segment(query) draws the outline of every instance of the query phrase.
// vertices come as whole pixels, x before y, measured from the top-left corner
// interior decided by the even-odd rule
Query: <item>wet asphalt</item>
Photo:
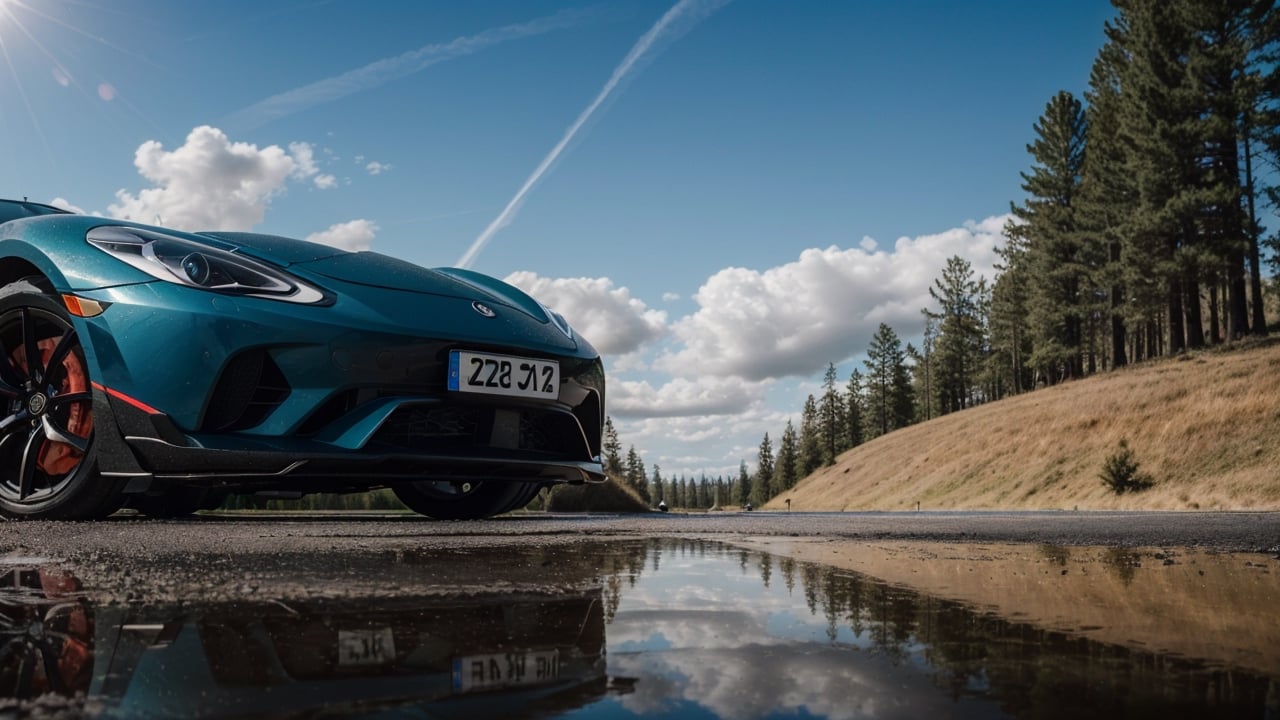
[[[486,563],[483,592],[499,577],[503,583],[553,586],[578,579],[564,577],[565,560],[605,541],[672,538],[729,542],[751,538],[828,538],[834,540],[1007,543],[1065,546],[1196,547],[1215,552],[1280,554],[1280,512],[1000,512],[812,513],[754,512],[638,515],[521,513],[484,521],[442,522],[411,515],[345,514],[217,514],[162,521],[119,514],[104,521],[77,523],[11,521],[0,523],[0,565],[55,564],[75,574],[107,600],[180,602],[185,598],[223,600],[270,595],[350,597],[420,593],[447,586],[451,592],[467,591],[476,562]]]
[[[759,536],[829,537],[835,539],[901,540],[935,542],[994,542],[1132,547],[1183,546],[1223,552],[1280,553],[1280,512],[950,512],[840,513],[739,512],[619,514],[520,513],[482,521],[436,521],[410,514],[346,513],[215,513],[177,520],[152,520],[120,513],[104,521],[75,523],[0,521],[0,553],[19,550],[64,557],[95,550],[161,549],[206,554],[289,550],[321,552],[337,549],[445,548],[484,541],[541,544],[568,542],[581,538],[683,537],[708,539]]]

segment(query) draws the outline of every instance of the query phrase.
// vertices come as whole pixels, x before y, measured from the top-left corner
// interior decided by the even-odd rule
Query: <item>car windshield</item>
[[[41,215],[66,213],[66,211],[51,206],[23,201],[0,200],[0,223],[6,222],[17,219]]]

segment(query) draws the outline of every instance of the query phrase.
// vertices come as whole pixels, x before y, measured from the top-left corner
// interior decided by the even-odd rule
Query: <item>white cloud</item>
[[[878,242],[873,238],[869,236],[864,236],[859,244],[861,248],[869,252],[874,252],[878,247]]]
[[[622,381],[610,383],[607,409],[610,414],[633,418],[722,415],[744,412],[762,397],[762,386],[758,383],[749,383],[733,377],[723,378],[700,377],[696,379],[678,378],[657,388],[646,381]]]
[[[86,214],[86,211],[62,197],[57,197],[48,202],[49,205],[78,214]]]
[[[290,155],[294,160],[296,166],[290,175],[291,179],[302,181],[311,179],[316,188],[323,190],[332,188],[337,186],[337,179],[333,174],[321,173],[315,159],[315,150],[313,144],[302,142],[294,142],[289,144]]]
[[[261,221],[272,198],[282,192],[289,178],[306,177],[306,172],[314,169],[310,147],[304,143],[291,144],[292,155],[276,145],[261,148],[250,143],[233,142],[219,129],[207,125],[192,129],[182,146],[167,152],[159,141],[145,141],[135,153],[135,165],[141,175],[156,186],[140,190],[136,195],[126,190],[117,190],[115,203],[107,207],[110,216],[146,223],[156,223],[184,230],[248,230]]]
[[[665,292],[662,296],[663,302],[672,302],[677,301],[681,298],[680,294],[673,292]]]
[[[378,229],[376,223],[366,219],[359,219],[333,225],[326,230],[309,235],[306,240],[327,245],[352,252],[368,250],[371,246],[373,240]]]
[[[378,175],[391,169],[392,165],[388,163],[383,163],[375,161],[371,161],[365,167],[366,171],[371,175]]]
[[[627,354],[635,351],[664,333],[667,316],[665,312],[648,308],[645,303],[633,297],[627,287],[615,288],[610,278],[571,278],[557,279],[543,278],[532,272],[520,271],[506,277],[505,281],[519,288],[563,315],[575,329],[591,342],[602,354]]]
[[[776,444],[787,418],[786,413],[770,408],[764,396],[765,386],[744,383],[741,393],[748,398],[744,406],[742,400],[733,398],[728,388],[718,389],[728,396],[720,407],[731,411],[721,414],[689,415],[660,415],[652,410],[660,411],[681,385],[652,389],[653,396],[646,396],[650,389],[623,386],[630,381],[611,375],[608,396],[608,410],[625,445],[635,445],[647,464],[659,463],[666,473],[681,474],[735,475],[744,459],[753,470],[762,436],[767,432]],[[647,397],[653,397],[652,405],[641,405],[642,415],[632,416],[617,412],[617,403],[625,393],[626,403],[641,402]],[[675,400],[673,410],[680,410],[690,405]],[[706,392],[709,399],[715,398],[715,390]]]
[[[710,277],[693,297],[700,309],[672,325],[674,333],[684,346],[658,359],[654,366],[678,376],[736,376],[750,380],[807,375],[864,351],[880,322],[888,323],[902,336],[914,335],[920,323],[920,309],[932,304],[928,290],[950,256],[960,255],[971,263],[977,275],[992,278],[996,247],[1003,244],[1002,228],[1009,216],[998,216],[933,235],[898,239],[893,253],[834,247],[804,250],[797,261],[761,272],[742,268],[727,268]]]
[[[289,144],[289,151],[295,162],[295,167],[291,174],[294,179],[305,179],[315,175],[319,172],[314,160],[314,149],[311,144],[303,142],[294,142]]]

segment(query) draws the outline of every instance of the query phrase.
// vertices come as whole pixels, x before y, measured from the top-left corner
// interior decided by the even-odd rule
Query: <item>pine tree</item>
[[[797,470],[798,477],[802,479],[822,466],[822,452],[821,433],[817,402],[811,393],[807,398],[802,411],[800,434],[800,443]]]
[[[655,464],[653,472],[649,481],[651,488],[651,496],[654,503],[666,502],[669,507],[675,499],[668,498],[668,489],[660,471],[660,466]]]
[[[833,465],[839,453],[846,449],[845,444],[846,433],[844,427],[846,412],[840,391],[837,386],[837,373],[833,363],[829,363],[829,367],[824,376],[823,393],[818,405],[819,432],[823,465]]]
[[[796,468],[798,453],[798,440],[796,432],[790,419],[788,419],[780,440],[775,466],[776,484],[779,491],[789,490],[795,486],[798,480]]]
[[[616,477],[624,475],[623,460],[621,456],[621,446],[618,435],[610,417],[606,416],[603,450],[606,472]]]
[[[949,258],[940,278],[929,291],[931,296],[940,306],[940,311],[931,314],[938,322],[938,338],[935,351],[936,387],[939,411],[946,414],[972,405],[977,371],[977,359],[982,342],[978,303],[982,288],[980,281],[975,280],[971,264],[959,256]]]
[[[1121,72],[1124,62],[1122,50],[1112,41],[1108,41],[1099,52],[1091,70],[1087,99],[1088,149],[1081,170],[1080,192],[1076,202],[1076,217],[1080,230],[1105,249],[1105,260],[1095,279],[1100,289],[1107,293],[1108,365],[1112,368],[1126,366],[1129,358],[1126,350],[1129,307],[1123,254],[1127,221],[1137,210],[1137,190],[1132,177],[1126,170],[1128,148],[1120,136],[1120,114],[1122,101]]]
[[[864,379],[860,372],[855,368],[851,373],[847,387],[844,401],[847,415],[845,420],[846,444],[848,448],[856,447],[865,441],[865,408],[866,402],[863,389]]]
[[[650,503],[651,495],[646,476],[645,466],[634,446],[630,446],[628,452],[622,476],[623,482],[636,490],[643,500]]]
[[[1108,28],[1108,37],[1123,49],[1127,61],[1121,69],[1120,81],[1124,99],[1119,125],[1121,138],[1130,145],[1128,168],[1138,191],[1127,257],[1148,259],[1135,275],[1147,275],[1152,292],[1163,295],[1168,354],[1177,353],[1204,343],[1200,307],[1199,276],[1206,259],[1198,232],[1197,217],[1202,207],[1199,196],[1206,177],[1200,154],[1206,140],[1204,119],[1208,111],[1203,95],[1196,90],[1188,65],[1194,34],[1185,21],[1186,1],[1116,0],[1119,16]],[[1229,316],[1239,315],[1234,306]]]
[[[629,447],[624,472],[624,479],[627,484],[633,487],[638,487],[647,481],[644,474],[643,465],[633,444]]]
[[[766,432],[759,448],[757,470],[752,485],[750,496],[754,505],[761,506],[775,494],[774,483],[775,464],[772,447],[768,433]]]
[[[1254,333],[1266,332],[1260,250],[1262,228],[1257,219],[1258,196],[1265,198],[1273,209],[1280,208],[1280,177],[1272,171],[1267,185],[1260,185],[1261,180],[1254,173],[1255,162],[1272,169],[1280,167],[1280,10],[1267,0],[1254,0],[1248,9],[1249,59],[1245,89],[1244,112],[1242,116],[1246,181],[1245,190],[1250,222],[1250,280],[1253,311]],[[1280,233],[1275,233],[1264,243],[1274,253],[1270,262],[1280,270]],[[1277,288],[1274,280],[1270,287]]]
[[[740,462],[740,468],[736,486],[738,505],[745,507],[750,501],[750,478],[745,460]]]
[[[914,409],[910,381],[903,348],[899,337],[888,324],[881,323],[867,351],[867,358],[864,362],[867,369],[866,387],[867,399],[867,435],[873,438],[910,424],[914,415]]]
[[[1022,206],[1013,205],[1012,210],[1020,222],[1012,227],[1025,241],[1030,321],[1035,336],[1032,363],[1051,381],[1084,376],[1085,319],[1093,313],[1093,269],[1101,264],[1092,237],[1082,233],[1076,205],[1080,191],[1081,175],[1085,154],[1086,120],[1081,101],[1063,90],[1053,97],[1035,126],[1036,140],[1026,147],[1033,158],[1032,170],[1022,175],[1028,198]]]

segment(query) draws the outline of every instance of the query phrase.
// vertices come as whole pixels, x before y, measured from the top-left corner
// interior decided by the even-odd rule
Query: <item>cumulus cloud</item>
[[[291,179],[302,181],[311,180],[317,189],[330,189],[337,186],[337,178],[331,174],[322,174],[315,160],[315,150],[313,144],[302,142],[294,142],[289,144],[290,155],[294,160],[296,166],[290,175]]]
[[[86,214],[86,211],[62,197],[57,197],[48,202],[49,205],[78,214]]]
[[[378,175],[391,169],[392,165],[388,163],[383,163],[375,161],[371,161],[365,167],[366,171],[371,175]]]
[[[295,164],[290,176],[296,179],[305,179],[317,174],[319,170],[314,159],[314,149],[311,144],[303,142],[291,142],[288,147]]]
[[[563,315],[571,324],[603,354],[627,354],[635,351],[664,334],[667,316],[665,312],[648,308],[644,302],[632,296],[627,287],[615,287],[610,278],[567,278],[559,279],[543,278],[532,272],[520,271],[506,277],[505,281],[523,290]]]
[[[680,294],[673,292],[665,292],[662,296],[663,302],[673,302],[678,300],[681,298]]]
[[[693,297],[699,310],[675,323],[672,330],[683,346],[660,357],[654,366],[678,376],[735,376],[750,380],[807,375],[864,351],[880,322],[888,323],[904,336],[914,334],[920,323],[920,309],[932,304],[928,290],[950,256],[959,255],[972,263],[976,275],[992,277],[997,247],[1004,244],[1002,229],[1009,216],[998,216],[936,234],[897,240],[893,252],[833,247],[804,250],[797,261],[763,271],[728,267],[709,278]]]
[[[696,379],[678,378],[656,388],[647,381],[622,381],[611,383],[608,401],[610,414],[632,418],[722,415],[743,412],[763,397],[760,383],[750,383],[734,377],[722,378],[701,377]]]
[[[219,129],[207,125],[192,129],[182,146],[168,152],[159,141],[146,141],[135,152],[135,165],[141,175],[156,186],[134,193],[124,190],[116,191],[116,201],[107,208],[112,217],[147,223],[160,223],[182,230],[248,230],[261,221],[272,198],[282,192],[289,178],[302,178],[316,170],[309,145],[297,143],[290,145],[292,154],[275,145],[260,148],[254,144],[232,141]]]
[[[646,414],[637,418],[615,411],[616,395],[621,392],[622,379],[615,376],[610,378],[608,409],[618,431],[628,444],[636,445],[647,463],[659,463],[666,473],[693,474],[701,473],[730,475],[737,473],[740,462],[746,461],[749,468],[754,468],[761,439],[767,431],[776,443],[787,418],[785,414],[769,408],[763,396],[752,399],[745,410],[713,415],[663,416],[649,411],[662,406],[642,406]],[[659,400],[665,395],[661,387],[656,390]],[[754,395],[758,391],[748,387],[745,392]]]
[[[375,222],[365,219],[359,219],[333,225],[326,230],[309,235],[306,240],[327,245],[352,252],[369,250],[378,228]]]
[[[694,707],[713,717],[762,718],[801,714],[812,717],[885,719],[956,716],[958,707],[950,691],[935,684],[936,670],[918,649],[901,662],[876,649],[875,638],[884,636],[882,623],[869,615],[825,614],[806,607],[804,591],[792,593],[778,582],[769,589],[761,588],[758,566],[740,565],[733,553],[700,553],[695,566],[686,565],[692,557],[664,553],[661,569],[624,595],[623,602],[608,629],[610,674],[645,678],[617,702],[634,714],[699,714]],[[852,632],[852,623],[865,623],[869,631],[859,636]],[[920,646],[921,638],[910,638],[898,647]],[[807,591],[823,579],[801,580]],[[827,635],[829,628],[836,631],[835,641]],[[823,611],[832,599],[823,596]]]

